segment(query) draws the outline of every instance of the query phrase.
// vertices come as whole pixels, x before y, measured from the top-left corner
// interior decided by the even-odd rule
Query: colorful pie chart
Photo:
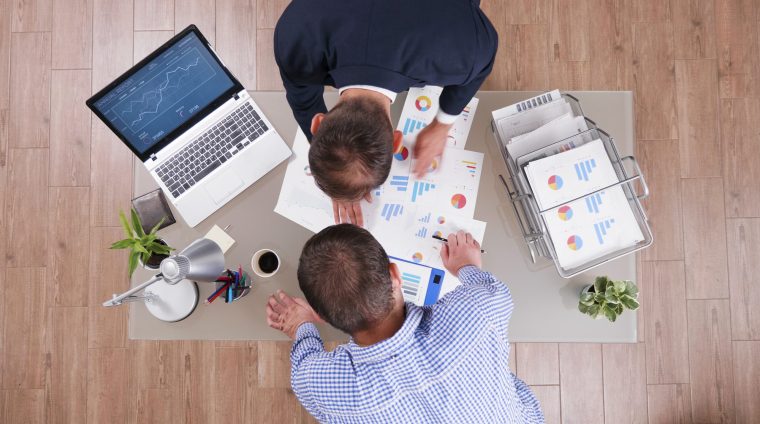
[[[425,112],[430,109],[432,105],[432,101],[431,100],[428,96],[423,95],[418,97],[415,101],[415,105],[418,110],[422,112]]]
[[[560,207],[558,210],[558,215],[559,219],[563,221],[567,221],[571,219],[573,216],[573,210],[568,206],[567,205]]]
[[[443,238],[443,233],[440,231],[435,231],[433,234],[434,238],[435,237]]]
[[[562,188],[563,186],[563,181],[561,177],[557,175],[553,175],[549,177],[548,182],[549,188],[553,190],[558,190]]]
[[[439,216],[437,219],[438,224],[444,224],[446,221],[445,217],[443,216]]]
[[[418,263],[422,261],[423,260],[423,256],[422,253],[418,252],[417,252],[412,255],[412,260],[416,263]]]
[[[394,154],[394,158],[400,161],[403,161],[407,159],[409,155],[409,151],[406,147],[402,147],[400,151]]]
[[[567,240],[567,244],[570,249],[574,251],[580,250],[583,246],[583,242],[580,236],[576,235],[571,235]]]
[[[451,199],[451,203],[453,207],[457,209],[461,209],[465,207],[467,201],[465,196],[462,194],[455,194]]]

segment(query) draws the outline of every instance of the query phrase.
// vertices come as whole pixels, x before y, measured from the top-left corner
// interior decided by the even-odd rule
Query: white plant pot
[[[159,270],[160,266],[160,264],[155,266],[144,263],[140,257],[138,260],[140,265],[145,269],[152,271],[154,271]],[[156,240],[161,242],[165,245],[167,245],[167,243],[162,239],[158,239]],[[169,256],[168,254],[167,257]]]

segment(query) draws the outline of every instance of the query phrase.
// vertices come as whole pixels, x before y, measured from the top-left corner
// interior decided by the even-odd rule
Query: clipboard
[[[391,256],[389,257],[391,262],[397,265],[401,274],[402,286],[402,291],[405,301],[411,302],[419,306],[431,305],[437,302],[441,291],[445,276],[445,271],[440,269]]]

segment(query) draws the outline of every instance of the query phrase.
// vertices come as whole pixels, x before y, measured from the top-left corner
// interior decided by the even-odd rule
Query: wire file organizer
[[[499,175],[515,213],[523,236],[527,244],[532,262],[537,263],[543,258],[552,261],[561,277],[568,278],[623,256],[645,248],[653,242],[652,233],[647,218],[640,201],[649,195],[649,190],[640,168],[634,156],[621,157],[615,144],[614,139],[593,121],[585,117],[578,99],[563,92],[562,96],[570,105],[574,115],[584,117],[588,130],[555,142],[547,146],[515,158],[511,156],[502,138],[498,121],[492,121],[492,131],[507,168],[508,176]],[[553,238],[548,229],[545,214],[554,212],[565,204],[592,196],[615,187],[620,187],[623,191],[643,237],[643,239],[631,245],[595,258],[571,268],[564,268],[558,259]],[[617,182],[551,208],[541,209],[535,198],[525,173],[525,168],[530,162],[578,147],[597,139],[601,140],[617,177]]]

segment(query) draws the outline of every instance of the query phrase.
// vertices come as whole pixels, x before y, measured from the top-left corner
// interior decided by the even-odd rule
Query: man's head
[[[379,242],[366,230],[350,224],[341,224],[326,228],[314,236],[305,244],[299,261],[298,274],[299,285],[307,300],[317,314],[333,326],[350,334],[368,329],[388,316],[395,306],[403,302],[400,292],[400,282],[398,268],[389,259]]]
[[[387,111],[382,105],[369,99],[359,98],[344,98],[327,114],[317,114],[312,123],[313,136],[309,153],[309,164],[317,186],[331,198],[343,201],[357,201],[386,180],[391,169],[394,133]]]

